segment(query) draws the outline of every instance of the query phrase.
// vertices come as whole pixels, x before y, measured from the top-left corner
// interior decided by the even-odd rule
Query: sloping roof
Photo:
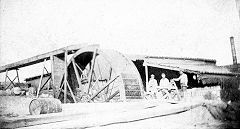
[[[179,71],[181,70],[186,72],[200,74],[212,74],[225,75],[229,75],[233,76],[235,75],[239,75],[238,73],[234,73],[229,70],[228,68],[214,65],[200,65],[184,64],[160,64],[162,63],[146,60],[145,59],[144,65],[155,67],[166,69],[174,70]]]

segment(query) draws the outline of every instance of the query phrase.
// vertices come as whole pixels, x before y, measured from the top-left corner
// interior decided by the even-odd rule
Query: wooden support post
[[[97,51],[97,50],[96,48],[93,54],[92,61],[94,62],[92,62],[90,70],[90,74],[88,78],[88,85],[87,90],[88,88],[87,92],[88,94],[91,86],[92,77],[94,68],[95,62]]]
[[[52,84],[48,87],[52,87],[53,91],[53,95],[55,99],[57,95],[57,91],[55,85],[55,79],[54,74],[55,76],[54,67],[54,59],[53,55],[50,56],[51,68],[51,83],[49,84]]]
[[[121,75],[119,75],[114,78],[108,81],[108,83],[96,93],[91,97],[91,101],[92,100],[101,92],[107,87]]]
[[[147,92],[148,80],[148,67],[145,63],[145,70],[146,82],[146,90]]]
[[[79,87],[81,87],[81,81],[79,72],[77,68],[76,67],[75,59],[73,57],[72,62],[72,64],[74,69],[77,80]]]
[[[68,77],[67,68],[67,53],[68,55],[67,49],[64,54],[64,58],[65,62],[64,67],[65,65],[64,70],[64,75],[65,73],[64,80],[64,103],[66,103],[67,97],[67,75]]]

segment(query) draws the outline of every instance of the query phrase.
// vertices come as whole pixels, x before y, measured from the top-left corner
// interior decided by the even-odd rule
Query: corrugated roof
[[[187,60],[198,61],[202,61],[212,63],[216,63],[216,60],[214,59],[210,59],[198,58],[184,57],[171,57],[157,56],[146,56],[146,58],[151,58],[162,59],[166,59],[181,60]]]
[[[162,68],[167,69],[175,70],[177,71],[182,70],[186,72],[195,73],[208,74],[212,74],[229,75],[239,75],[238,73],[234,73],[229,70],[228,68],[214,65],[194,65],[188,64],[190,65],[186,64],[162,64],[158,62],[150,61],[145,60],[144,65],[148,65],[149,66]]]
[[[183,57],[175,57],[161,56],[157,56],[141,55],[127,55],[130,59],[134,60],[138,60],[139,58],[139,60],[150,59],[165,59],[180,60],[187,60],[196,61],[200,61],[209,63],[213,63],[216,64],[216,60],[214,59],[199,58]]]

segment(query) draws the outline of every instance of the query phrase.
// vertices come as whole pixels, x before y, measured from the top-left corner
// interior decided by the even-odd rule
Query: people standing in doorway
[[[154,98],[156,98],[157,84],[158,86],[157,81],[155,78],[155,75],[152,74],[147,86],[147,92]]]
[[[175,81],[180,81],[181,91],[182,92],[181,96],[184,97],[186,96],[186,92],[188,85],[188,78],[186,74],[184,73],[182,72],[184,71],[179,71],[180,76],[177,78],[172,79]]]

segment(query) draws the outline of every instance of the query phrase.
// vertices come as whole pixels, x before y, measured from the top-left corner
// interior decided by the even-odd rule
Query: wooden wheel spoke
[[[109,81],[111,79],[112,75],[112,68],[110,66],[110,70],[109,73],[110,71],[109,76]],[[105,95],[106,93],[106,98],[109,91],[109,87],[107,87],[106,91]]]
[[[91,97],[91,101],[92,100],[97,96],[98,96],[98,94],[104,90],[106,88],[120,76],[119,74],[118,76],[117,76],[114,78],[108,81],[109,82],[96,93]]]
[[[108,102],[118,94],[119,94],[119,90],[118,89],[115,93],[114,91],[114,94],[110,95],[106,100],[105,102]]]
[[[66,82],[67,85],[71,95],[75,103],[77,102],[74,95],[72,90],[68,82]]]
[[[75,59],[73,57],[72,63],[74,70],[77,80],[79,87],[81,87],[81,80],[80,75],[77,68],[76,67]]]
[[[97,51],[97,49],[95,49],[95,52],[94,50],[92,61],[94,62],[91,64],[90,71],[90,75],[88,77],[88,82],[87,93],[89,93],[90,88],[92,79],[93,71],[95,63]]]
[[[96,80],[94,84],[91,86],[93,87],[99,82],[100,76],[96,79]]]
[[[97,63],[98,69],[100,77],[101,80],[102,78],[102,74],[100,68],[98,61]]]
[[[111,87],[108,87],[108,92],[110,96],[114,87],[114,83],[115,84],[113,81],[110,91],[109,88]],[[106,95],[107,95],[107,94],[106,93]]]
[[[83,72],[82,68],[75,62],[76,63],[75,64],[80,71]],[[73,60],[75,61],[75,59]]]

